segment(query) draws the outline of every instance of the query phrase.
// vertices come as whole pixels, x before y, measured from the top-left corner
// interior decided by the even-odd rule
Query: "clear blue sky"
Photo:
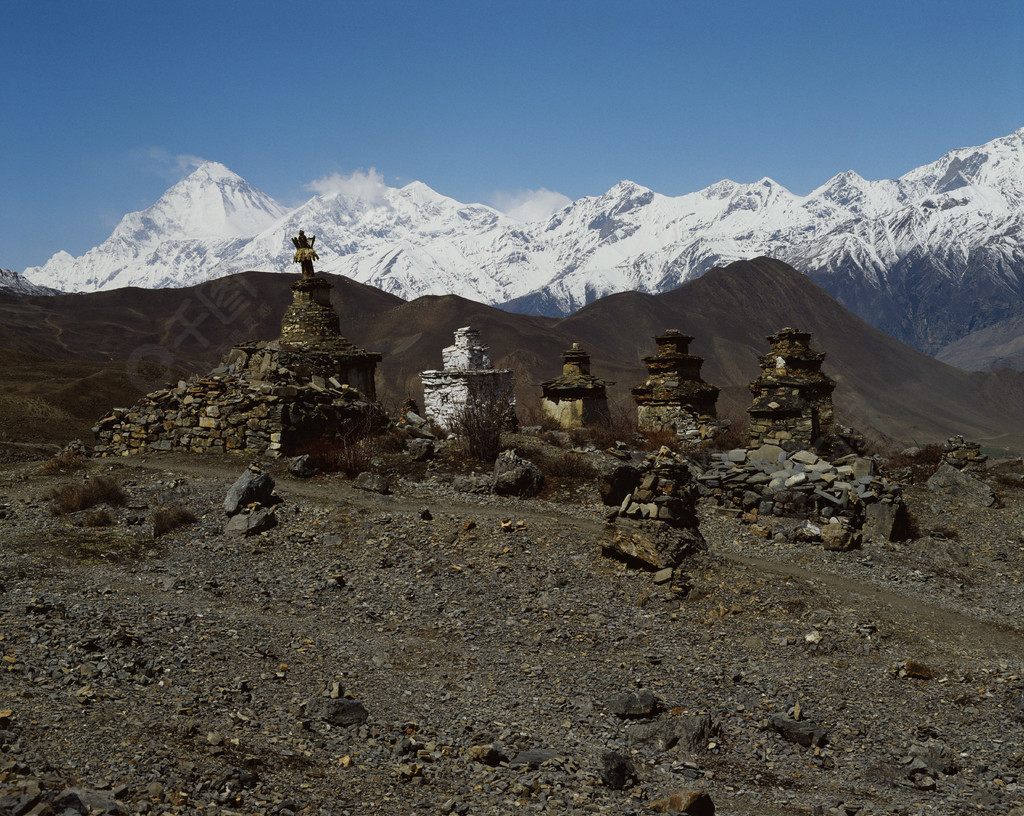
[[[659,2],[442,0],[333,2],[4,0],[0,7],[0,113],[0,266],[20,271],[63,249],[77,255],[104,240],[125,212],[146,208],[200,159],[220,161],[286,206],[308,199],[312,180],[374,167],[392,187],[417,179],[459,201],[493,203],[503,194],[547,188],[573,198],[601,193],[625,177],[670,196],[695,191],[726,177],[744,183],[768,176],[801,195],[848,168],[870,179],[895,177],[954,148],[983,143],[1024,126],[1024,2],[1013,0],[846,2]]]

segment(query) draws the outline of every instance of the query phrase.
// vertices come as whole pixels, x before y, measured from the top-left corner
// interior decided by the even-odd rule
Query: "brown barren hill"
[[[425,297],[409,302],[345,278],[329,276],[343,334],[359,346],[384,354],[378,370],[378,392],[392,408],[407,396],[422,397],[418,372],[441,366],[441,349],[451,343],[454,329],[469,325],[480,330],[495,366],[515,369],[517,400],[526,413],[539,402],[539,382],[560,373],[560,352],[576,341],[591,353],[594,374],[617,382],[608,393],[613,402],[629,405],[629,389],[646,378],[642,358],[655,352],[654,335],[673,327],[695,337],[690,351],[705,358],[703,377],[720,388],[719,415],[741,418],[751,398],[746,386],[758,374],[757,357],[769,350],[765,336],[787,325],[812,332],[812,346],[827,354],[823,369],[838,382],[835,398],[839,420],[900,443],[934,442],[958,432],[990,446],[1024,450],[1024,375],[1014,372],[966,372],[909,348],[860,320],[799,272],[779,261],[760,258],[715,269],[674,291],[655,296],[632,292],[608,296],[563,319],[513,314],[453,295]],[[39,364],[34,397],[74,418],[79,431],[101,415],[105,404],[123,404],[138,396],[140,383],[158,387],[160,378],[132,376],[142,360],[177,370],[204,372],[214,365],[234,342],[277,337],[283,312],[290,299],[290,275],[248,272],[181,290],[130,290],[0,301],[0,347],[57,360],[103,361],[103,386],[89,379],[97,369]],[[25,367],[0,372],[0,384],[15,393],[25,390]],[[3,424],[14,429],[9,408]],[[43,395],[39,378],[49,383]]]

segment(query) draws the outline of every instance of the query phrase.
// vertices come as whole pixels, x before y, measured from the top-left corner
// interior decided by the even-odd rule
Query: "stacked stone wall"
[[[95,453],[104,456],[175,450],[198,453],[238,452],[271,456],[290,455],[312,441],[356,431],[370,432],[388,424],[381,408],[347,380],[372,384],[372,371],[358,355],[352,358],[321,350],[311,352],[283,347],[278,343],[262,343],[235,347],[210,375],[179,382],[176,386],[152,392],[131,408],[117,408],[93,429],[97,441]]]

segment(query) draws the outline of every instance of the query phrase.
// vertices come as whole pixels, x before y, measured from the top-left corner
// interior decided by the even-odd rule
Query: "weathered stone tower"
[[[758,359],[762,374],[749,386],[755,397],[750,409],[750,445],[773,444],[790,451],[811,447],[817,444],[831,433],[833,424],[832,394],[836,383],[820,370],[825,354],[809,348],[810,333],[787,327],[767,337],[772,350]]]
[[[424,389],[424,412],[426,417],[445,429],[451,429],[457,417],[471,405],[496,416],[502,416],[507,427],[516,426],[515,413],[514,375],[511,369],[493,369],[488,348],[480,344],[480,331],[465,327],[454,331],[455,343],[442,350],[443,369],[425,371],[420,374]]]
[[[656,355],[643,358],[649,373],[646,382],[633,388],[631,394],[637,405],[639,430],[650,432],[671,431],[686,439],[701,439],[718,428],[715,405],[720,389],[705,382],[700,375],[703,358],[687,353],[693,338],[672,328],[654,338],[659,349]]]
[[[608,422],[610,418],[607,401],[606,387],[615,383],[592,376],[590,368],[590,355],[574,342],[572,348],[562,352],[563,372],[561,376],[541,383],[542,393],[541,407],[543,415],[549,417],[563,428],[573,428]]]
[[[147,395],[131,409],[116,409],[95,427],[98,455],[126,455],[154,450],[255,453],[268,456],[291,455],[322,440],[369,433],[387,424],[387,418],[375,399],[375,369],[382,355],[359,349],[340,334],[339,317],[330,303],[330,282],[314,276],[312,244],[300,230],[295,261],[303,264],[303,277],[292,283],[293,301],[284,314],[279,340],[237,344],[212,372]]]

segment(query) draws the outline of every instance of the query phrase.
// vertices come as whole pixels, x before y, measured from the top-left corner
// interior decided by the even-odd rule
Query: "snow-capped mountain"
[[[1024,281],[1024,128],[980,147],[958,149],[895,180],[869,181],[849,170],[803,197],[766,178],[747,185],[724,180],[696,193],[671,198],[624,180],[603,195],[578,199],[544,221],[522,223],[480,204],[463,205],[416,182],[399,189],[382,187],[372,196],[321,195],[288,212],[217,163],[203,165],[147,211],[128,215],[105,243],[76,260],[63,252],[24,274],[35,282],[78,292],[123,286],[181,286],[249,269],[292,272],[290,238],[300,227],[317,236],[318,270],[342,274],[406,298],[449,292],[518,311],[564,315],[601,296],[628,289],[654,293],[674,288],[715,266],[763,254],[782,259],[809,275],[861,316],[904,341],[931,351],[974,329],[1022,309]]]
[[[76,259],[66,252],[58,252],[44,266],[26,269],[24,275],[35,283],[71,291],[95,291],[132,286],[151,288],[187,286],[220,276],[210,272],[224,260],[232,257],[257,233],[284,215],[287,210],[219,163],[207,162],[172,187],[151,208],[126,215],[106,241]]]
[[[0,293],[11,295],[18,297],[60,294],[59,290],[33,284],[14,271],[6,269],[0,269]]]

